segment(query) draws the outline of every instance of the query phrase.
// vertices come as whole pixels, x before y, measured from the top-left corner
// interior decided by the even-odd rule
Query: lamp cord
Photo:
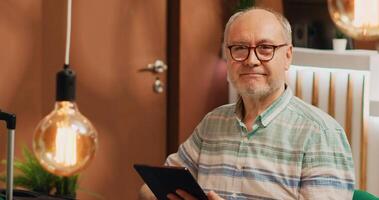
[[[72,4],[72,0],[66,0],[68,1],[67,12],[67,21],[66,38],[66,44],[65,61],[65,65],[69,65],[69,57],[70,49],[71,31],[71,16]]]

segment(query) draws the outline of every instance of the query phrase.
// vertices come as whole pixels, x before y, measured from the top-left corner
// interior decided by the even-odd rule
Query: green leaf
[[[56,189],[56,193],[54,194],[58,195],[71,197],[75,197],[76,196],[76,192],[78,188],[78,175],[74,175],[76,176],[66,177],[62,177],[58,178],[55,185]]]
[[[237,12],[243,10],[244,10],[255,5],[255,0],[240,0],[236,8],[236,10]]]
[[[73,176],[69,177],[60,177],[50,173],[44,169],[31,151],[26,147],[24,147],[22,153],[24,160],[23,162],[16,160],[14,163],[15,174],[14,177],[14,186],[20,187],[36,192],[48,195],[52,195],[55,190],[55,193],[64,196],[75,197],[78,186],[78,175]],[[0,181],[6,182],[6,176],[0,176]],[[1,162],[4,164],[7,162],[3,161]]]
[[[336,27],[335,34],[335,38],[339,39],[346,38],[346,37],[342,31],[337,28]]]

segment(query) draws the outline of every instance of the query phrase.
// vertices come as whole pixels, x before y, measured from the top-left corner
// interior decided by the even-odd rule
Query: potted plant
[[[335,34],[335,38],[333,38],[333,47],[334,51],[338,52],[342,52],[346,50],[347,43],[347,39],[345,35],[338,29],[336,29]]]
[[[67,177],[62,177],[54,175],[45,170],[39,163],[38,161],[29,149],[25,147],[23,150],[24,161],[14,161],[15,174],[14,179],[14,185],[25,190],[14,190],[15,197],[19,196],[28,197],[44,196],[49,197],[49,199],[76,199],[76,192],[78,188],[78,175]],[[5,182],[6,177],[2,175],[1,180]]]

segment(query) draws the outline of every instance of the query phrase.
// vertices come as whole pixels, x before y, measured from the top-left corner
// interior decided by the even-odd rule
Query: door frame
[[[178,148],[179,136],[179,97],[180,75],[180,10],[180,6],[181,0],[167,0],[167,16],[167,30],[166,34],[167,50],[167,66],[168,64],[167,77],[167,118],[166,122],[167,128],[166,147],[166,151],[167,155],[176,152]]]

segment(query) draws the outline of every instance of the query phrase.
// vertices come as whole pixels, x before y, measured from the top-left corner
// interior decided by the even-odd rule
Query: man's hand
[[[177,191],[176,189],[176,194],[168,194],[167,197],[170,200],[182,200],[180,199],[189,200],[197,200],[197,199],[185,191],[183,190],[178,189]],[[212,191],[211,191],[207,194],[208,200],[224,200],[214,192]]]
[[[157,200],[157,199],[150,189],[148,187],[145,183],[141,188],[139,194],[139,198],[137,199],[142,200]]]

